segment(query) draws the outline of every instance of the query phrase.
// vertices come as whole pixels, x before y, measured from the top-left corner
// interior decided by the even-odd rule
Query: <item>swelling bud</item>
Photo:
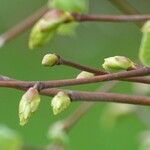
[[[89,78],[94,77],[94,74],[89,72],[83,71],[79,74],[78,75],[76,78],[77,79],[85,78]]]
[[[57,64],[59,59],[57,55],[53,54],[47,54],[43,57],[42,61],[42,65],[46,66],[50,66],[51,67]]]
[[[61,112],[65,110],[67,108],[68,108],[71,102],[71,100],[69,96],[65,93],[61,91],[59,92],[58,93],[58,94],[54,96],[51,102],[51,107],[52,105],[54,115],[56,115]]]
[[[128,58],[123,56],[115,56],[113,57],[105,58],[104,60],[104,64],[103,62],[102,66],[106,71],[111,72],[115,72],[125,70],[131,69],[135,68],[135,64]]]
[[[19,104],[19,112],[20,124],[21,126],[25,125],[28,121],[28,120],[32,114],[36,111],[39,105],[40,101],[40,96],[38,92],[38,90],[33,87],[31,87],[31,89],[30,87],[24,95],[23,95]]]

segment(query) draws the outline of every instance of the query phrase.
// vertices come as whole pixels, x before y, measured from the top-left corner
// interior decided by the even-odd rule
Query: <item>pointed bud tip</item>
[[[19,104],[19,114],[20,124],[21,126],[25,125],[28,121],[33,112],[35,112],[37,109],[40,103],[40,96],[37,90],[38,89],[36,89],[33,87],[31,87],[31,89],[30,87],[22,97]]]
[[[42,61],[42,65],[47,66],[51,66],[49,67],[56,65],[57,64],[59,59],[57,55],[53,54],[47,54],[43,57]]]
[[[69,96],[65,93],[61,91],[59,92],[58,93],[58,94],[54,96],[51,102],[51,107],[52,105],[54,115],[56,115],[60,113],[66,109],[68,106],[69,108],[69,106],[71,102],[71,100]]]

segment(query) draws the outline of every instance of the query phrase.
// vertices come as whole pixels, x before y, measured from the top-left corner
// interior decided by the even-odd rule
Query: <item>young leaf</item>
[[[70,36],[75,35],[75,30],[76,28],[79,24],[76,22],[71,22],[73,23],[63,24],[57,29],[57,33],[61,35],[65,35]]]
[[[58,10],[52,10],[48,12],[36,23],[31,32],[29,40],[29,48],[33,49],[34,48],[42,46],[48,42],[54,35],[56,32],[59,26],[65,23],[72,22],[73,20],[73,18],[71,14],[70,13]]]
[[[143,33],[140,47],[139,56],[140,59],[143,64],[143,65],[148,66],[150,66],[150,21],[147,21],[144,25],[142,29],[142,31]]]

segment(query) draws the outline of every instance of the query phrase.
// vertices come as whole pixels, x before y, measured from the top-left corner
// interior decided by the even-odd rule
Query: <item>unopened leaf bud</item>
[[[53,66],[57,64],[59,59],[57,55],[55,54],[47,54],[43,57],[42,61],[42,65],[47,66],[51,66],[49,67]]]
[[[24,95],[23,95],[19,104],[19,111],[20,125],[22,125],[22,126],[26,124],[28,121],[28,120],[32,114],[32,113],[36,111],[39,105],[40,101],[40,96],[37,89],[33,87],[31,87],[31,89],[30,87]]]
[[[128,58],[123,56],[116,56],[112,57],[106,58],[105,57],[104,62],[102,66],[106,71],[111,72],[115,72],[125,70],[131,69],[135,68],[135,64]]]
[[[71,102],[71,100],[69,96],[65,93],[61,91],[59,92],[58,93],[58,94],[54,96],[51,102],[51,107],[52,105],[54,115],[56,115],[61,112],[65,110],[67,108],[68,108]]]

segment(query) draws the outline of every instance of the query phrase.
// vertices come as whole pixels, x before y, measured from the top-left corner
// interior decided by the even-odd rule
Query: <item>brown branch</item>
[[[145,21],[150,20],[150,15],[119,15],[121,16],[117,15],[96,15],[88,14],[90,15],[82,14],[78,14],[77,13],[73,14],[73,15],[76,21],[81,22],[90,21],[90,22],[94,21],[107,22],[141,22]]]
[[[98,69],[93,68],[83,65],[67,60],[63,58],[58,55],[57,55],[59,59],[57,65],[63,65],[75,68],[82,71],[85,71],[93,73],[96,75],[101,75],[108,74],[108,72],[102,71]],[[137,82],[141,83],[150,84],[150,78],[142,77],[133,77],[135,78],[125,79],[120,79],[118,80],[124,81]],[[136,65],[137,66],[136,68],[138,69],[142,67],[143,66],[138,67],[140,66]],[[133,70],[132,68],[131,70]]]
[[[150,68],[146,67],[147,68],[142,68],[135,70],[127,71],[116,73],[101,75],[89,78],[79,79],[68,79],[62,80],[44,81],[16,81],[18,80],[12,81],[0,81],[0,87],[17,88],[28,88],[35,85],[38,82],[42,83],[41,84],[41,89],[51,88],[58,87],[68,86],[75,85],[87,84],[91,83],[95,83],[99,82],[115,80],[127,78],[134,77],[136,77],[150,75]],[[136,82],[134,81],[133,81],[131,82]],[[129,81],[131,81],[130,79]]]
[[[132,96],[124,94],[107,93],[105,92],[88,92],[78,91],[64,90],[70,97],[72,101],[79,101],[98,102],[112,102],[125,103],[129,104],[144,105],[150,105],[150,97],[142,96]],[[53,96],[55,95],[60,91],[64,91],[60,89],[44,89],[40,91],[41,94],[49,96]],[[28,88],[23,86],[19,86],[21,87],[13,87],[21,90],[25,90]],[[8,79],[8,82],[12,82],[14,81],[9,81]],[[4,81],[0,81],[1,82],[3,82]],[[6,82],[5,80],[4,82]],[[14,82],[16,82],[15,80]]]
[[[45,6],[44,6],[38,10],[31,16],[30,16],[18,24],[7,31],[1,35],[0,36],[0,47],[2,46],[9,41],[13,39],[28,29],[39,19],[48,11],[48,8]]]

